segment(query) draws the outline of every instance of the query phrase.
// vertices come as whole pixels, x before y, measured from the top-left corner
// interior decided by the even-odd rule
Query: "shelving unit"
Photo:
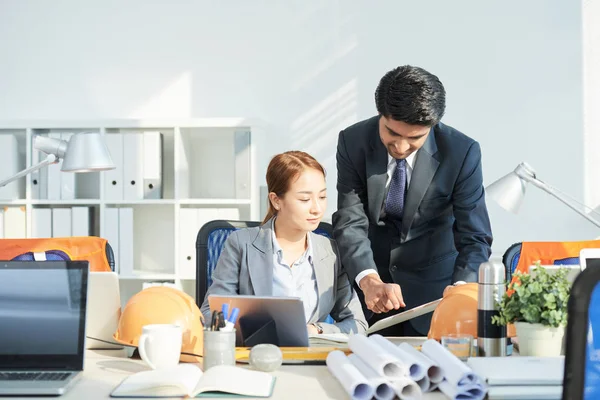
[[[107,172],[76,174],[73,198],[38,198],[35,191],[42,177],[33,174],[16,182],[16,195],[0,199],[0,207],[24,207],[26,236],[32,237],[33,210],[39,208],[90,207],[90,234],[107,238],[115,249],[123,243],[113,243],[109,237],[116,230],[107,220],[107,215],[120,213],[119,208],[133,214],[133,255],[124,259],[133,259],[133,265],[125,265],[118,260],[117,271],[120,277],[123,304],[135,293],[142,289],[144,282],[167,281],[175,284],[191,295],[195,295],[195,246],[196,234],[203,221],[222,218],[249,220],[260,220],[259,185],[256,174],[257,146],[264,130],[262,122],[240,118],[226,119],[213,119],[54,121],[0,121],[0,135],[15,135],[18,148],[16,161],[19,171],[37,163],[40,157],[32,147],[34,135],[55,135],[94,131],[106,135],[130,135],[134,133],[157,132],[162,133],[162,199],[117,199],[106,196]],[[14,173],[0,167],[0,179],[7,178]],[[132,150],[128,147],[123,149],[123,157],[127,157]]]

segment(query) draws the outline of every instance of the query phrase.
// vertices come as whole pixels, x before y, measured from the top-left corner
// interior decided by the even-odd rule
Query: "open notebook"
[[[271,397],[276,378],[264,372],[250,370],[233,366],[216,366],[203,373],[197,365],[191,364],[180,364],[174,368],[139,372],[128,377],[111,393],[111,397],[230,397],[240,396],[249,397]]]

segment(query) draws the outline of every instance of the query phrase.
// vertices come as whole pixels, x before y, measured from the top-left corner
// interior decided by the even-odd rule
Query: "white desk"
[[[137,359],[127,359],[125,350],[87,350],[83,375],[67,393],[58,398],[68,400],[81,400],[108,399],[112,390],[126,377],[130,374],[149,369],[142,361]],[[298,400],[313,399],[348,399],[348,397],[338,382],[329,372],[326,366],[284,366],[273,373],[277,379],[272,399]],[[425,393],[423,400],[441,400],[446,398],[440,391],[430,393]],[[31,399],[48,400],[48,397],[21,397],[21,399]]]

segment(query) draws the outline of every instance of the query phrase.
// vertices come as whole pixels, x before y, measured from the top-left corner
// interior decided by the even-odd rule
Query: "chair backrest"
[[[544,265],[576,265],[580,263],[579,256],[579,252],[584,248],[596,248],[600,247],[600,240],[593,240],[591,241],[563,242],[519,242],[512,245],[505,251],[502,260],[506,270],[506,278],[507,282],[511,282],[515,271],[519,271],[523,273],[528,273],[528,267],[538,260]]]
[[[262,222],[254,221],[241,221],[215,220],[207,223],[202,226],[197,236],[196,245],[196,301],[199,307],[201,306],[208,288],[212,282],[212,274],[216,266],[226,240],[232,232],[239,229],[259,226]],[[333,230],[332,225],[322,221],[314,232],[331,238]]]
[[[586,268],[577,277],[572,287],[568,304],[568,319],[565,342],[566,345],[562,400],[576,399],[588,400],[600,398],[600,381],[597,376],[600,369],[600,268]]]

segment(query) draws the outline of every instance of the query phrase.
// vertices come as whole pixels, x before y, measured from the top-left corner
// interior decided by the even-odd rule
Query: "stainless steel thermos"
[[[478,336],[477,340],[478,346],[478,355],[486,357],[493,356],[506,356],[506,334],[506,326],[499,326],[492,324],[492,317],[499,314],[497,304],[501,299],[506,290],[505,281],[505,269],[503,264],[491,260],[481,264],[479,269],[478,284]]]

